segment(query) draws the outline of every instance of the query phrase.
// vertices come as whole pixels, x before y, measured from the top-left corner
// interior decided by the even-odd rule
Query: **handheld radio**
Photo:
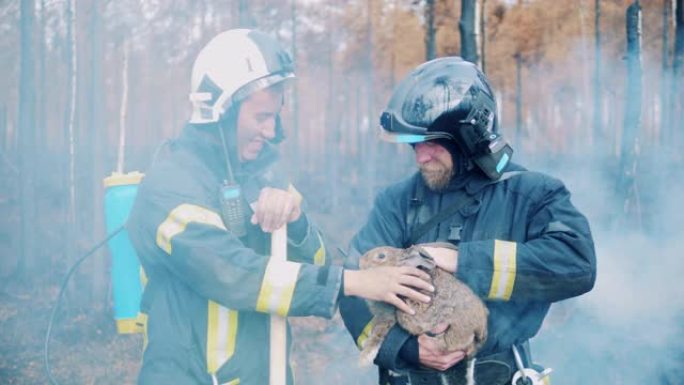
[[[227,150],[225,136],[223,131],[223,127],[219,125],[219,130],[222,143],[222,147],[226,163],[226,178],[221,186],[219,199],[221,208],[221,214],[224,224],[228,230],[238,237],[246,236],[246,224],[245,207],[242,196],[242,190],[239,184],[237,184],[234,177],[229,155]]]

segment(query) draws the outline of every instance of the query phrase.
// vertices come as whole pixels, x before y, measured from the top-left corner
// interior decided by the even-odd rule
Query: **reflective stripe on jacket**
[[[212,374],[220,384],[260,384],[268,382],[269,314],[274,313],[284,316],[315,316],[332,317],[336,309],[341,282],[342,267],[329,265],[321,236],[304,215],[289,226],[288,262],[269,261],[270,236],[249,223],[246,237],[238,238],[227,230],[221,218],[219,191],[225,172],[225,164],[214,126],[206,127],[188,125],[180,137],[161,148],[141,185],[127,226],[129,233],[149,280],[144,293],[141,308],[147,315],[147,341],[139,384],[212,384]],[[255,201],[261,186],[285,187],[271,184],[270,167],[273,157],[268,146],[259,158],[238,170],[238,181],[250,202]]]

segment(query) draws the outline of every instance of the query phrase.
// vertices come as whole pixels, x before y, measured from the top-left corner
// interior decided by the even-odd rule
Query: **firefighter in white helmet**
[[[226,31],[213,38],[200,52],[193,67],[190,99],[193,106],[191,119],[179,137],[161,147],[141,184],[126,228],[148,277],[141,305],[147,342],[138,384],[264,384],[268,382],[269,315],[333,317],[342,294],[389,302],[407,311],[412,311],[398,295],[428,302],[429,298],[418,290],[431,290],[426,273],[414,268],[400,268],[364,271],[350,271],[331,265],[320,234],[302,211],[301,195],[272,169],[277,163],[276,144],[284,137],[279,117],[284,98],[284,82],[294,77],[291,58],[274,39],[259,31],[239,29]],[[269,260],[269,233],[288,223],[288,262]],[[288,384],[293,382],[288,368]]]

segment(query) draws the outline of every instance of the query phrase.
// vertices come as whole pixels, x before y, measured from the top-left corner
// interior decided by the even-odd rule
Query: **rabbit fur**
[[[397,323],[412,335],[419,335],[429,333],[439,325],[445,323],[449,325],[446,331],[435,337],[444,350],[463,350],[468,360],[472,359],[486,340],[488,311],[483,302],[473,293],[471,289],[452,274],[436,266],[434,261],[427,251],[423,250],[423,246],[456,248],[448,243],[432,243],[411,246],[407,249],[388,247],[378,247],[370,250],[361,256],[359,263],[361,270],[379,266],[411,266],[420,268],[430,274],[435,293],[424,293],[432,296],[432,300],[428,303],[419,302],[406,298],[406,302],[416,311],[414,315],[407,314],[384,302],[367,301],[370,310],[374,317],[372,329],[362,348],[360,362],[364,365],[370,365],[378,352],[383,340],[391,328]],[[473,362],[468,362],[469,371],[468,376],[472,377]]]

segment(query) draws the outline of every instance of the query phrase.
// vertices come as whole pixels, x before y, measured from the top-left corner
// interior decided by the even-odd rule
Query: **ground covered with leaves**
[[[87,311],[77,310],[68,305],[68,298],[65,308],[59,312],[53,327],[50,349],[50,363],[53,377],[61,384],[88,384],[109,385],[134,384],[139,370],[142,350],[142,335],[117,335],[111,310],[102,306],[93,307]],[[54,285],[44,288],[13,282],[6,284],[0,298],[0,383],[10,385],[49,384],[44,367],[44,344],[49,317],[60,287]],[[338,315],[332,320],[317,319],[312,317],[290,319],[295,337],[292,358],[298,385],[319,384],[323,377],[328,384],[371,384],[375,375],[370,368],[358,368],[358,354]]]
[[[127,335],[117,334],[112,310],[110,293],[103,293],[100,299],[83,291],[78,272],[69,286],[53,325],[50,347],[50,363],[52,376],[62,385],[77,384],[119,385],[124,384],[135,384],[141,361],[143,340],[141,334]],[[45,340],[48,322],[60,288],[62,275],[54,272],[43,272],[26,279],[8,279],[0,283],[0,385],[23,385],[50,384],[44,365]],[[290,319],[293,331],[293,349],[291,359],[298,385],[310,385],[323,383],[330,384],[371,384],[375,382],[375,369],[358,367],[358,352],[337,313],[333,320],[318,319],[313,317],[295,318]],[[339,252],[334,251],[351,237],[351,231],[341,229],[330,242],[335,263],[341,263]],[[332,220],[325,214],[319,214],[315,220],[319,223]],[[107,254],[95,255],[90,258],[107,258]],[[340,223],[344,228],[353,229],[353,225]]]

